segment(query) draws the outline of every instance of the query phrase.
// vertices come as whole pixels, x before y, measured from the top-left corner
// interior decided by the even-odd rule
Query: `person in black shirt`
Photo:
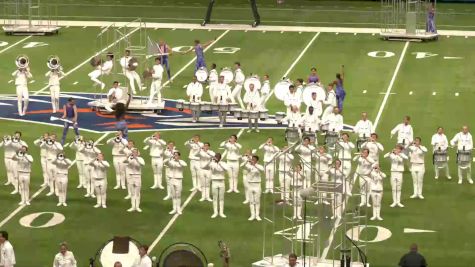
[[[400,260],[399,265],[401,267],[426,267],[427,265],[425,258],[420,254],[418,253],[418,249],[417,244],[411,244],[409,253],[405,254]]]

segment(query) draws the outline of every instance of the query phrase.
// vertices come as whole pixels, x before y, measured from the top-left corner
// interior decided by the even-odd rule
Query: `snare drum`
[[[238,120],[242,120],[242,114],[243,110],[241,109],[236,109],[234,112],[234,117]]]
[[[228,84],[232,82],[234,78],[234,74],[233,73],[229,68],[225,68],[220,72],[220,76],[224,76],[224,83]]]
[[[229,109],[228,111],[234,112],[235,110],[239,109],[239,105],[236,103],[230,103],[229,105],[228,103]]]
[[[276,122],[277,120],[277,124],[282,124],[282,121],[286,116],[285,112],[276,112],[275,117]]]
[[[209,102],[202,102],[201,105],[201,111],[206,112],[210,112],[212,110],[211,107],[211,103]]]
[[[314,132],[308,131],[304,131],[302,134],[302,139],[303,139],[307,137],[309,138],[312,143],[314,143],[316,139],[316,133]]]
[[[447,155],[447,151],[445,150],[435,150],[433,156],[433,163],[436,164],[442,164],[447,163],[448,159]]]
[[[241,115],[242,119],[246,119],[250,117],[250,111],[246,110],[242,110],[242,111]]]
[[[185,109],[190,109],[190,102],[184,102],[183,107]]]
[[[327,146],[328,147],[332,147],[337,143],[339,136],[337,132],[328,131],[326,134],[325,139],[325,143]]]
[[[228,104],[221,104],[217,105],[219,106],[218,110],[221,112],[226,112],[230,111],[230,105]]]
[[[263,121],[267,120],[269,115],[268,114],[268,110],[266,109],[262,109],[264,110],[260,110],[259,113],[259,118],[262,122]]]
[[[469,151],[458,151],[457,154],[457,163],[461,165],[466,164],[470,164],[472,160],[472,152],[471,150]]]
[[[292,127],[291,128],[287,128],[285,132],[286,140],[289,143],[296,143],[299,141],[300,137],[299,131],[298,128]]]
[[[190,104],[190,109],[193,111],[200,111],[200,103],[196,102],[194,102]]]
[[[366,142],[368,141],[368,138],[363,138],[361,137],[357,139],[356,143],[357,151],[360,151],[361,150],[361,146]]]
[[[215,103],[211,104],[211,110],[214,111],[218,111],[219,109],[220,104],[216,104]]]
[[[184,109],[184,100],[177,100],[176,103],[176,107],[179,111],[183,111]]]
[[[259,119],[259,111],[249,111],[249,119],[257,119],[255,120]]]
[[[196,77],[199,82],[203,83],[207,80],[208,76],[208,72],[207,72],[206,68],[202,67],[196,71],[195,74]]]

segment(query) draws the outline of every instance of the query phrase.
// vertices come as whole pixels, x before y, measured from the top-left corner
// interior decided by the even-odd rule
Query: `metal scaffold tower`
[[[57,10],[57,5],[51,4],[45,4],[41,3],[41,0],[6,0],[0,5],[3,5],[3,29],[6,34],[11,35],[49,35],[58,33],[59,29],[58,22],[54,19],[58,17]]]

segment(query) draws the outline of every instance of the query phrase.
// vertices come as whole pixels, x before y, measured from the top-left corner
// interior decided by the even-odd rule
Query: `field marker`
[[[392,89],[396,78],[403,61],[410,42],[408,41],[407,41],[402,51],[394,72],[390,82],[384,98],[382,102],[375,120],[373,125],[374,129],[376,129],[380,120],[381,117]],[[337,218],[331,231],[329,236],[328,243],[325,247],[321,255],[321,259],[326,259],[327,256],[332,244],[335,235],[338,227],[340,224],[341,219]],[[345,198],[345,206],[347,200]],[[344,213],[344,209],[343,207],[343,211]]]
[[[208,32],[211,32],[212,30],[213,29],[208,29]]]
[[[418,229],[408,228],[404,228],[403,232],[406,233],[433,233],[437,231],[430,230]]]
[[[435,92],[433,92],[432,95],[434,96],[438,93]]]
[[[412,95],[413,93],[413,91],[411,91],[410,90],[409,95]]]
[[[288,75],[293,69],[303,56],[316,39],[320,34],[318,31],[308,43],[306,47],[303,49],[299,55],[295,60],[281,78],[282,77],[287,77]],[[272,89],[267,97],[266,96],[265,102],[267,102],[273,94],[274,93],[274,89]]]
[[[192,27],[190,30],[191,31],[193,31]]]
[[[9,80],[8,82],[9,84],[13,82],[13,80]]]
[[[356,36],[357,34],[355,31],[354,35]]]
[[[99,54],[103,53],[108,50],[116,44],[134,33],[140,29],[141,28],[136,28],[120,38],[111,44],[94,55],[88,58],[84,61],[75,67],[64,74],[60,79],[61,80],[77,70],[83,66],[89,63],[90,63],[91,58]],[[34,93],[34,95],[38,95],[49,88],[50,87],[46,86]]]
[[[28,36],[24,38],[9,46],[1,50],[0,49],[0,54],[19,44],[27,40],[33,36],[31,35],[29,36]]]
[[[366,94],[367,92],[367,90],[363,90],[363,94]]]
[[[262,30],[262,33],[266,33],[265,29],[263,32]]]
[[[339,32],[335,32],[335,35],[339,35]]]
[[[73,84],[74,85],[76,85],[80,82],[77,81],[76,80]]]
[[[375,36],[375,33],[372,33],[372,36]]]
[[[443,59],[463,59],[463,57],[458,57],[444,56]]]
[[[84,29],[85,29],[88,27],[86,26],[81,27]]]
[[[28,83],[32,84],[35,83],[35,80],[32,80]]]
[[[459,96],[459,93],[457,92],[453,95],[458,96]]]
[[[378,94],[384,94],[382,95],[389,94],[386,92],[381,92]],[[397,94],[395,93],[389,93],[391,95]]]
[[[172,31],[175,31],[176,29],[177,28],[173,28]]]

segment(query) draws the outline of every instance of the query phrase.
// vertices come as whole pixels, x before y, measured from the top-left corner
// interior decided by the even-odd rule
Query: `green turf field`
[[[293,79],[306,78],[311,67],[316,66],[323,82],[331,82],[341,65],[345,64],[347,97],[344,114],[345,124],[354,125],[363,111],[368,111],[371,120],[377,121],[377,131],[387,152],[396,142],[389,139],[389,131],[407,115],[411,115],[416,136],[421,136],[425,145],[429,146],[430,138],[438,125],[445,126],[447,138],[452,138],[464,123],[470,125],[469,116],[475,112],[472,103],[475,99],[471,86],[475,81],[472,65],[475,55],[473,37],[441,37],[437,42],[425,43],[385,42],[370,34],[353,34],[243,31],[148,29],[147,34],[153,39],[164,38],[171,47],[191,46],[194,39],[209,40],[220,37],[206,52],[207,64],[216,63],[219,67],[232,66],[235,61],[240,61],[246,73],[269,74],[273,85],[285,75]],[[248,266],[262,258],[263,222],[248,222],[249,207],[242,204],[243,194],[227,194],[225,204],[226,219],[211,219],[212,205],[206,202],[198,202],[198,196],[188,191],[191,185],[190,173],[186,172],[182,199],[185,204],[182,216],[170,216],[171,202],[162,200],[165,192],[151,189],[151,166],[146,166],[143,174],[142,205],[143,213],[127,213],[131,202],[123,199],[126,192],[110,188],[116,183],[113,170],[109,171],[108,209],[93,209],[95,201],[83,198],[84,190],[76,188],[78,175],[74,166],[71,171],[68,195],[68,207],[56,207],[56,198],[46,196],[46,190],[39,189],[42,182],[38,150],[32,143],[42,132],[61,132],[61,128],[44,125],[0,120],[1,126],[0,134],[10,134],[17,130],[21,130],[36,160],[32,176],[31,191],[34,196],[31,207],[18,208],[19,196],[10,194],[12,187],[0,186],[0,229],[8,230],[17,255],[17,267],[41,267],[50,265],[61,241],[67,241],[83,267],[103,242],[115,235],[129,235],[143,243],[155,245],[150,254],[157,256],[168,245],[182,241],[193,243],[204,251],[210,262],[221,265],[216,241],[225,240],[231,248],[233,266]],[[410,173],[405,171],[402,200],[406,208],[390,209],[391,197],[389,180],[385,181],[382,214],[384,221],[369,223],[390,229],[392,235],[388,240],[366,244],[370,266],[395,266],[410,243],[417,241],[430,266],[471,266],[474,247],[472,237],[475,231],[470,222],[474,219],[471,202],[475,189],[466,183],[457,185],[454,153],[452,149],[450,161],[452,180],[434,180],[430,154],[426,159],[426,171],[424,187],[424,200],[409,199],[412,189]],[[9,43],[0,48],[0,81],[2,94],[12,94],[14,90],[10,73],[15,70],[14,60],[21,53],[29,56],[35,82],[28,86],[31,93],[46,93],[45,85],[46,60],[48,55],[58,55],[66,72],[73,70],[62,81],[62,92],[96,92],[86,74],[92,71],[87,59],[103,48],[94,38],[101,28],[69,27],[56,36],[44,37],[0,37],[0,43]],[[162,136],[165,140],[174,140],[186,158],[184,142],[198,131],[204,141],[209,141],[214,149],[231,134],[242,133],[240,141],[244,148],[256,148],[272,135],[280,148],[285,143],[282,130],[262,130],[259,134],[230,129],[165,131]],[[185,98],[185,86],[193,75],[193,53],[183,55],[176,53],[170,58],[174,83],[166,85],[163,92],[166,98]],[[65,215],[65,222],[48,228],[27,228],[18,224],[21,217],[38,212],[56,212]],[[335,221],[322,218],[326,227],[321,238],[323,249]],[[283,109],[283,104],[272,95],[266,105],[272,113]],[[82,134],[103,144],[112,134],[83,132]],[[129,136],[142,147],[142,141],[152,132],[135,132]],[[404,228],[433,230],[433,233],[403,233]],[[239,48],[234,54],[216,53],[223,47]],[[111,148],[101,145],[107,159],[111,161]],[[35,225],[41,225],[49,219],[46,215],[35,220]],[[389,175],[389,163],[381,159],[383,170]],[[379,57],[372,57],[367,54],[374,51],[386,51],[394,54],[379,52]],[[273,203],[265,198],[266,211]],[[40,46],[28,47],[33,42],[41,42]],[[133,40],[137,40],[138,32],[130,34]],[[124,78],[113,75],[107,81]],[[4,166],[0,163],[0,173],[5,174]],[[72,158],[72,152],[68,147],[65,152]],[[110,49],[118,52],[119,44]],[[331,248],[327,257],[332,258],[333,252]],[[461,57],[454,59],[443,57]],[[68,141],[72,140],[71,132]]]

